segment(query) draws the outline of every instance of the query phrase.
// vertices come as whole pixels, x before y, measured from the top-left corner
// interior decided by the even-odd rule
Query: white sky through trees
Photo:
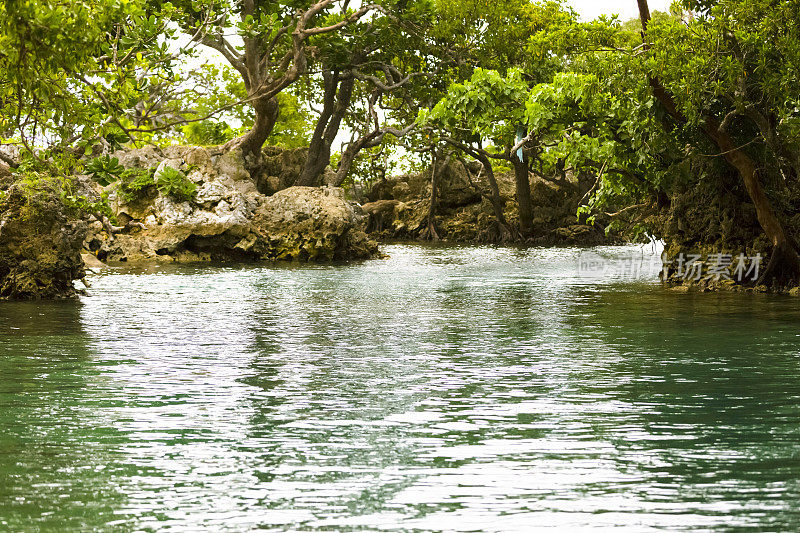
[[[591,20],[602,14],[618,14],[621,21],[638,17],[638,9],[636,0],[569,0],[568,2],[580,15],[583,20]],[[668,11],[672,0],[650,0],[648,3],[651,11]]]

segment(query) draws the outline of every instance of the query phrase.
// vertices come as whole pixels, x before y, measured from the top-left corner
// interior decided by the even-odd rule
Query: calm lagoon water
[[[791,297],[744,294],[681,294],[664,290],[651,275],[621,279],[579,276],[578,249],[386,246],[390,259],[346,265],[176,266],[111,268],[91,277],[91,295],[76,302],[0,304],[0,531],[573,531],[620,528],[629,531],[800,531],[800,304]],[[595,249],[600,255],[652,260],[649,247]]]

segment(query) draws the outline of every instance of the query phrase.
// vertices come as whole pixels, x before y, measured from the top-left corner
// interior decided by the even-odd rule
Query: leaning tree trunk
[[[398,138],[403,137],[413,129],[413,124],[402,130],[398,130],[390,127],[384,128],[378,127],[376,118],[376,129],[349,143],[342,154],[335,176],[333,185],[339,187],[343,184],[347,177],[356,158],[361,150],[373,148],[380,146],[386,134],[390,134]]]
[[[764,190],[758,177],[757,164],[742,150],[737,148],[732,138],[725,131],[721,131],[715,123],[709,120],[706,124],[707,135],[713,138],[721,151],[725,154],[725,159],[740,173],[746,189],[755,207],[758,221],[773,245],[773,249],[769,261],[760,278],[759,283],[772,281],[784,285],[795,282],[800,278],[800,258],[793,240],[786,231],[775,212],[771,203]]]
[[[514,168],[517,202],[518,202],[520,231],[524,237],[531,236],[533,229],[533,213],[530,186],[528,164],[524,157],[522,161],[517,155],[513,153],[512,160]]]
[[[701,130],[718,148],[729,164],[735,168],[740,175],[756,210],[757,218],[764,232],[773,244],[773,250],[769,261],[757,283],[776,283],[782,285],[797,282],[800,278],[800,257],[794,239],[786,232],[762,186],[758,176],[758,165],[745,151],[738,147],[728,132],[712,117],[704,116]],[[669,93],[657,77],[649,77],[649,82],[656,97],[675,120],[680,123],[687,121],[678,108],[673,95]],[[650,19],[650,13],[647,0],[637,0],[639,9],[645,47],[649,48],[645,33]]]
[[[491,205],[501,233],[500,240],[502,241],[510,239],[514,237],[509,225],[505,217],[502,199],[497,181],[494,173],[492,164],[488,157],[478,152],[471,153],[483,166],[487,176],[487,180],[489,184],[491,193],[489,200]]]
[[[341,187],[349,174],[351,168],[361,148],[360,140],[350,143],[342,153],[338,168],[337,169],[333,186],[337,187]]]
[[[380,145],[383,138],[383,133],[379,130],[375,130],[348,144],[341,156],[332,186],[341,187],[344,182],[347,178],[354,162],[361,150],[374,147]]]
[[[279,112],[279,107],[277,99],[273,98],[264,98],[253,100],[252,105],[255,111],[255,121],[252,127],[244,137],[240,145],[245,162],[245,166],[253,178],[257,178],[257,174],[260,170],[262,161],[261,150],[264,144],[271,133],[277,121]]]

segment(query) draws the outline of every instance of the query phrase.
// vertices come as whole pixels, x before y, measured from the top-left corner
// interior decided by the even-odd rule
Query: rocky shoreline
[[[433,238],[449,242],[539,245],[593,245],[619,242],[620,238],[607,236],[599,224],[577,224],[575,212],[588,185],[573,177],[558,184],[535,178],[531,187],[537,215],[533,238],[501,233],[488,200],[481,192],[487,185],[463,163],[450,163],[441,172],[432,210],[430,176],[425,172],[382,179],[368,189],[294,186],[304,155],[303,150],[264,150],[265,175],[253,180],[237,147],[145,146],[97,156],[82,174],[64,178],[3,174],[0,238],[0,298],[29,299],[71,297],[79,293],[71,282],[84,278],[86,266],[96,267],[105,263],[225,261],[330,261],[381,258],[377,241],[414,241]],[[513,177],[505,173],[497,176],[509,226],[517,225]]]
[[[104,155],[103,164],[93,166],[94,173],[59,178],[35,173],[15,174],[9,171],[0,176],[0,299],[46,299],[75,297],[78,293],[72,281],[85,279],[85,263],[159,262],[229,261],[335,261],[382,257],[377,244],[365,234],[363,214],[358,204],[347,200],[341,188],[286,187],[270,195],[262,193],[245,169],[238,149],[224,151],[191,146],[170,147],[163,150],[151,146]]]

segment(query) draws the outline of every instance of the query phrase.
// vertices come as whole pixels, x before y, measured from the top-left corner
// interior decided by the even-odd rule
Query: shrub
[[[106,155],[93,159],[86,167],[86,171],[91,174],[93,179],[104,186],[117,181],[119,194],[124,203],[129,203],[146,198],[157,190],[162,194],[178,201],[188,201],[194,199],[197,193],[197,186],[182,172],[166,165],[160,172],[156,173],[154,169],[125,168],[120,165],[118,159]]]
[[[61,210],[55,204],[63,192],[61,180],[57,178],[44,173],[33,171],[27,171],[19,175],[16,183],[20,190],[23,201],[20,212],[21,220],[28,221],[48,220],[52,215],[51,211]]]
[[[125,170],[117,158],[106,155],[92,159],[86,166],[86,172],[91,175],[93,179],[103,186],[106,186],[120,178]]]
[[[197,194],[197,185],[187,178],[183,172],[166,165],[161,171],[156,174],[155,179],[156,186],[161,194],[168,196],[177,201],[189,201],[195,198]]]
[[[116,217],[108,202],[107,195],[104,194],[99,200],[93,200],[81,195],[64,194],[62,198],[63,203],[70,213],[81,215],[85,214],[104,215],[112,224],[116,222]]]
[[[82,194],[73,177],[54,176],[41,172],[28,171],[17,175],[17,180],[10,185],[19,191],[18,199],[22,201],[18,204],[20,220],[45,224],[48,221],[52,221],[54,216],[62,214],[72,218],[81,218],[87,215],[95,214],[104,215],[110,220],[114,220],[113,213],[108,203],[107,195],[91,198]],[[10,198],[8,191],[2,191],[0,198],[0,211],[4,211],[9,208],[8,202]]]
[[[146,197],[155,190],[154,169],[147,169],[131,168],[123,171],[120,176],[118,191],[121,198],[125,203],[130,203],[142,199]]]

